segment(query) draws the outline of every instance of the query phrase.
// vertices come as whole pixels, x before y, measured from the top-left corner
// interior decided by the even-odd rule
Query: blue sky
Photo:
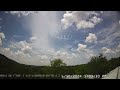
[[[91,57],[100,54],[98,53],[102,53],[109,59],[115,57],[119,57],[120,51],[120,21],[119,23],[120,17],[120,13],[116,11],[0,11],[0,53],[3,54],[9,58],[10,58],[17,62],[30,65],[38,65],[36,66],[50,65],[50,60],[52,60],[58,58],[62,59],[67,65],[74,65],[81,64],[89,62]]]

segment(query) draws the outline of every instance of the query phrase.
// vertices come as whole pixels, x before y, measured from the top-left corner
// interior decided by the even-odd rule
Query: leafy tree
[[[103,56],[103,54],[99,54],[99,56],[96,56],[92,57],[90,61],[87,65],[88,66],[87,69],[88,74],[94,74],[92,75],[96,74],[101,75],[102,77],[102,75],[107,73],[107,68],[108,70],[107,65],[108,61],[107,61],[106,57]]]
[[[102,62],[106,62],[107,61],[106,57],[103,56],[103,54],[99,54],[99,56],[95,56],[91,58],[90,62],[88,62],[88,64],[91,63],[95,63]]]
[[[51,66],[54,67],[66,66],[65,62],[64,64],[63,61],[60,59],[56,59],[52,61],[51,62]]]

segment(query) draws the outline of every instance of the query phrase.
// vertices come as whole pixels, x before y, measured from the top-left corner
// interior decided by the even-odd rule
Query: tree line
[[[64,61],[60,59],[56,59],[51,61],[51,65],[49,66],[40,66],[24,65],[20,64],[11,62],[11,64],[9,60],[9,64],[7,59],[6,63],[0,60],[0,74],[15,74],[13,73],[20,74],[32,74],[36,75],[34,74],[49,75],[57,75],[57,77],[50,77],[52,76],[45,77],[41,77],[41,79],[52,79],[50,78],[57,79],[55,78],[60,79],[62,78],[61,75],[87,75],[85,74],[90,75],[100,75],[99,79],[100,78],[103,77],[101,76],[106,74],[110,71],[114,69],[120,65],[120,57],[116,58],[112,58],[109,60],[107,60],[107,58],[101,54],[100,55],[92,57],[90,61],[88,63],[79,65],[71,66],[67,66],[67,64],[63,62]],[[7,58],[3,58],[5,62],[6,59]],[[24,77],[29,79],[31,77]],[[84,77],[82,77],[79,79],[84,79]],[[33,78],[32,76],[31,78]]]

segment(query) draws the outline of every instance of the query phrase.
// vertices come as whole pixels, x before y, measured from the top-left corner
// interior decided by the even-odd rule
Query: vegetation
[[[62,75],[82,75],[83,76],[81,77],[78,78],[82,79],[80,78],[84,79],[86,77],[82,77],[85,75],[100,75],[99,79],[100,77],[101,79],[102,75],[107,74],[107,73],[120,65],[120,57],[118,58],[112,58],[111,60],[107,60],[106,57],[104,57],[101,53],[99,56],[95,56],[91,58],[90,62],[89,62],[86,64],[79,65],[73,66],[66,66],[66,64],[61,61],[63,60],[58,59],[51,61],[51,66],[38,66],[26,65],[20,64],[9,59],[2,55],[0,55],[0,78],[8,79],[9,78],[15,78],[13,79],[18,78],[29,79],[33,78],[31,79],[57,79],[55,78],[60,79],[62,78]],[[9,75],[6,77],[1,75]],[[10,74],[12,75],[14,76],[10,76]]]
[[[54,67],[66,66],[66,64],[61,61],[63,60],[58,59],[54,59],[56,60],[51,61],[51,66]]]

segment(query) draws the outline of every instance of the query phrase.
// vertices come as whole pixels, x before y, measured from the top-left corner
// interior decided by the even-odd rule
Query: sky
[[[90,58],[94,56],[98,55],[101,53],[109,59],[113,58],[118,57],[120,56],[120,12],[116,11],[0,11],[0,53],[13,60],[19,63],[29,65],[43,66],[50,65],[50,61],[56,59],[61,59],[65,63],[68,65],[75,65],[84,64],[90,61]]]

